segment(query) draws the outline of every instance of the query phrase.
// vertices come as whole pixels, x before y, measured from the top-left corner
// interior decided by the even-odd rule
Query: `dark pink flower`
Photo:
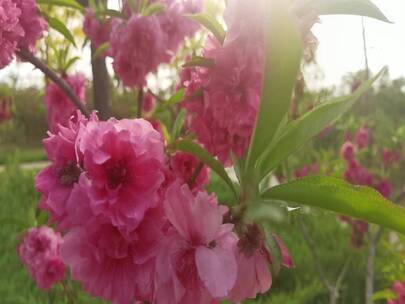
[[[369,144],[370,138],[370,134],[369,129],[367,125],[365,125],[361,127],[356,134],[355,138],[356,146],[359,148],[357,149],[362,149],[366,148]]]
[[[66,126],[68,123],[70,118],[76,111],[76,106],[72,102],[68,96],[54,83],[49,83],[46,88],[45,95],[45,105],[47,109],[48,115],[48,125],[50,130],[55,133],[58,131],[59,125]],[[80,73],[73,75],[64,77],[64,79],[83,103],[85,103],[85,83],[86,81],[84,75]]]
[[[51,228],[44,226],[37,228],[32,228],[28,230],[22,242],[18,248],[18,253],[22,262],[27,268],[32,277],[40,288],[45,290],[51,288],[56,283],[63,280],[65,272],[65,266],[62,261],[60,255],[60,247],[63,242],[63,240],[60,234],[55,232]]]
[[[395,292],[397,296],[396,300],[388,300],[388,303],[386,304],[405,304],[405,282],[396,281],[391,289]]]
[[[148,93],[150,92],[146,93],[143,99],[143,109],[141,109],[145,112],[149,112],[152,111],[155,106],[156,102],[156,100],[154,96],[150,93]]]
[[[63,261],[70,267],[72,278],[80,282],[85,290],[95,297],[101,297],[114,303],[127,304],[136,301],[152,301],[154,265],[154,257],[156,256],[161,235],[161,230],[164,223],[163,212],[155,208],[147,211],[142,221],[133,232],[124,236],[119,230],[103,217],[91,217],[82,225],[74,228],[68,232],[61,250]]]
[[[385,148],[383,151],[382,155],[382,159],[385,167],[388,167],[393,165],[396,163],[400,162],[401,158],[401,152],[399,151],[395,151]]]
[[[166,216],[173,227],[169,229],[165,240],[156,262],[156,303],[210,303],[215,299],[227,297],[235,282],[237,273],[237,266],[234,254],[237,240],[236,236],[231,231],[234,225],[228,224],[222,224],[222,218],[227,209],[218,205],[215,197],[209,195],[204,192],[199,192],[195,197],[186,185],[181,186],[177,181],[168,188],[164,204]]]
[[[156,71],[159,64],[167,60],[166,45],[166,37],[161,27],[157,16],[153,15],[148,17],[136,15],[132,15],[128,21],[120,21],[115,23],[112,30],[110,42],[110,49],[113,60],[113,68],[122,81],[125,86],[130,86],[143,87],[146,83],[146,77],[148,73]]]
[[[10,119],[11,117],[11,99],[9,98],[0,98],[0,123],[4,122]]]
[[[195,177],[194,176],[196,169],[200,166],[201,162],[194,156],[190,154],[181,152],[178,152],[170,158],[170,168],[174,176],[179,179],[184,183],[191,181],[194,177],[194,182],[192,186],[193,189],[201,189],[208,184],[209,180],[209,174],[208,167],[204,164],[199,174]]]
[[[386,198],[388,199],[391,195],[392,191],[392,185],[390,181],[388,180],[381,180],[380,183],[379,181],[375,187],[375,188],[378,192]]]
[[[59,131],[55,134],[49,133],[49,137],[43,141],[48,158],[53,163],[39,172],[35,181],[36,188],[42,195],[41,201],[39,207],[49,212],[51,221],[56,223],[61,227],[65,226],[62,223],[66,217],[66,204],[69,197],[74,186],[78,181],[83,169],[79,166],[81,161],[78,157],[75,145],[80,126],[87,123],[87,119],[78,112],[75,117],[72,117],[67,127],[59,126]],[[94,115],[91,120],[97,120]]]
[[[112,119],[105,122],[90,122],[80,130],[78,148],[83,155],[83,164],[88,182],[87,192],[90,198],[90,205],[93,212],[97,215],[102,215],[110,220],[113,225],[128,233],[135,229],[143,219],[145,213],[148,209],[156,206],[159,199],[158,190],[164,179],[162,171],[164,160],[163,141],[161,136],[147,120],[140,119],[130,120],[126,119],[119,121]]]

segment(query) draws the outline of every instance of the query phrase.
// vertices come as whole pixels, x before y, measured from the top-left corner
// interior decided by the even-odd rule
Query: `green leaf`
[[[272,141],[290,106],[292,94],[300,64],[302,53],[301,37],[297,29],[296,24],[289,12],[287,1],[281,0],[269,1],[269,12],[266,38],[267,36],[266,56],[265,73],[261,101],[255,128],[250,146],[246,165],[249,170],[253,167],[256,161],[266,148]]]
[[[184,67],[206,67],[211,68],[215,67],[215,62],[213,59],[201,57],[199,56],[194,56],[191,60],[187,61],[183,66]]]
[[[396,205],[387,200],[376,191],[370,188],[349,184],[343,180],[332,177],[321,176],[319,177],[306,177],[271,188],[262,194],[262,199],[279,200],[293,202],[299,204],[306,205],[332,211],[380,225],[397,231],[405,235],[405,208]]]
[[[152,3],[151,5],[147,6],[145,10],[143,11],[143,15],[146,16],[151,16],[151,15],[160,13],[164,12],[165,8],[165,6],[161,3]]]
[[[110,47],[110,43],[108,42],[104,42],[106,43],[101,44],[95,51],[92,57],[92,61],[98,58],[104,54],[109,48]]]
[[[173,94],[167,102],[166,104],[169,106],[171,106],[178,103],[182,102],[184,98],[185,91],[184,89],[180,89],[174,94]]]
[[[315,11],[318,15],[334,15],[339,14],[352,15],[356,15],[365,16],[373,18],[386,22],[390,22],[387,18],[381,11],[378,7],[368,0],[312,0],[309,4]]]
[[[397,296],[396,293],[389,289],[384,290],[380,291],[379,291],[373,294],[372,299],[373,300],[375,301],[380,300],[392,300],[396,299]]]
[[[78,56],[76,56],[72,58],[68,60],[69,61],[65,64],[64,69],[64,71],[68,71],[68,70],[76,61],[80,60],[80,57]]]
[[[59,6],[77,9],[81,11],[85,10],[84,9],[77,1],[73,0],[37,0],[37,2],[38,4],[51,5]]]
[[[221,24],[214,18],[208,14],[206,13],[201,13],[197,14],[187,14],[186,17],[194,21],[199,23],[210,31],[217,39],[222,45],[224,41],[226,33]]]
[[[45,19],[48,21],[49,27],[50,27],[57,31],[61,34],[70,42],[75,46],[76,46],[76,44],[74,38],[72,34],[69,30],[65,25],[64,23],[57,19],[46,14],[44,14]]]
[[[182,127],[183,127],[185,121],[186,113],[185,109],[181,109],[181,110],[177,116],[175,121],[173,125],[173,130],[172,128],[171,136],[172,140],[175,140],[180,136]]]
[[[385,68],[373,78],[362,84],[356,91],[349,95],[332,100],[324,103],[320,106],[309,112],[300,118],[292,122],[285,128],[281,134],[266,151],[258,161],[256,165],[258,169],[261,173],[260,178],[264,177],[274,169],[287,157],[293,152],[304,144],[314,136],[318,134],[326,127],[334,122],[344,113],[353,106],[354,103],[360,98],[385,71]]]
[[[197,144],[189,140],[183,140],[175,142],[171,145],[171,149],[176,151],[180,151],[192,154],[205,164],[207,165],[216,173],[223,179],[230,188],[236,197],[236,191],[233,183],[226,172],[222,164],[217,160],[211,156],[209,152]]]

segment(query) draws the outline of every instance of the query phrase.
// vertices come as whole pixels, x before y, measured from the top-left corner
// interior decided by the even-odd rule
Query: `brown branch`
[[[90,113],[76,94],[75,94],[70,86],[43,62],[39,59],[35,57],[32,53],[27,50],[20,50],[16,52],[20,58],[32,64],[41,71],[50,79],[68,96],[71,101],[84,115],[88,117]]]
[[[370,235],[367,263],[366,284],[366,304],[373,304],[374,302],[373,298],[372,297],[374,293],[374,264],[376,253],[378,243],[381,237],[383,232],[383,228],[381,227],[380,226],[374,236],[371,232]]]

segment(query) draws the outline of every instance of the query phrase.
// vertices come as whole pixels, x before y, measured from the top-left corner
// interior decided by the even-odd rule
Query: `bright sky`
[[[330,16],[322,18],[321,23],[314,27],[314,32],[320,42],[317,54],[317,61],[324,76],[318,80],[317,86],[322,85],[326,86],[337,84],[347,72],[356,71],[364,67],[363,44],[362,35],[361,18],[354,16]],[[374,0],[375,3],[394,24],[389,24],[365,18],[369,63],[371,70],[375,73],[384,66],[389,66],[391,77],[405,77],[405,0]],[[41,84],[42,77],[38,71],[33,71],[30,65],[15,62],[8,67],[0,71],[0,82],[19,72],[18,84],[25,86],[32,84]],[[87,61],[77,65],[75,70],[80,70],[83,66],[87,67],[83,72],[90,76],[90,67]],[[84,58],[89,59],[88,53]]]

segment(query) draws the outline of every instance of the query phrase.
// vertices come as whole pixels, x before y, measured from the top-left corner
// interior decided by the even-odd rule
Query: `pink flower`
[[[64,279],[65,267],[60,257],[60,247],[63,241],[61,236],[59,233],[55,233],[51,228],[44,226],[37,228],[31,228],[26,234],[22,242],[18,248],[18,253],[22,262],[27,268],[32,277],[40,288],[45,290],[50,288],[56,283]]]
[[[78,181],[82,170],[75,146],[76,140],[80,126],[87,123],[87,119],[78,112],[75,117],[72,117],[67,127],[59,126],[59,131],[55,134],[49,133],[49,137],[43,141],[46,152],[49,159],[52,163],[47,167],[39,172],[36,178],[36,188],[42,195],[40,204],[40,208],[49,212],[51,216],[50,220],[64,227],[62,223],[66,217],[66,205],[74,186]],[[91,120],[97,120],[94,115]]]
[[[238,242],[238,247],[236,251],[238,270],[237,280],[231,292],[230,299],[234,302],[241,302],[246,299],[255,299],[258,293],[264,294],[270,289],[272,282],[272,277],[269,268],[271,261],[270,253],[265,244],[263,232],[255,225],[249,225],[244,233]],[[282,257],[282,265],[289,268],[294,267],[294,264],[290,256],[287,248],[281,238],[274,234],[273,236],[280,250]]]
[[[35,50],[36,41],[40,39],[48,26],[47,22],[39,15],[39,12],[37,7],[36,0],[16,0],[17,5],[21,10],[20,23],[24,31],[24,36],[19,40],[18,44],[18,48],[27,49],[31,51]]]
[[[111,26],[111,20],[98,20],[91,9],[88,9],[86,13],[83,28],[84,33],[88,36],[94,45],[95,48],[97,48],[104,43],[108,42],[110,38]]]
[[[343,145],[341,149],[341,155],[345,161],[349,162],[353,160],[354,160],[355,154],[355,148],[351,141],[346,141]]]
[[[320,167],[319,163],[316,162],[310,165],[306,165],[301,168],[296,170],[294,174],[296,178],[301,178],[309,175],[310,174],[319,174],[320,168]]]
[[[179,179],[184,183],[188,182],[193,178],[197,168],[200,166],[201,162],[197,158],[190,154],[181,152],[177,152],[177,153],[173,155],[170,159],[170,168],[174,176]],[[192,186],[193,189],[199,189],[201,190],[204,186],[208,184],[209,180],[209,172],[207,166],[203,165],[201,170],[199,174],[195,178],[195,180]]]
[[[142,221],[131,234],[124,235],[112,224],[101,217],[91,217],[86,220],[83,225],[75,227],[67,233],[62,249],[62,259],[71,269],[72,278],[80,282],[85,290],[95,297],[101,297],[114,303],[123,304],[133,303],[135,301],[152,301],[154,265],[154,258],[157,253],[162,227],[164,223],[163,213],[157,209],[151,209],[146,212]]]
[[[48,113],[48,121],[49,129],[53,132],[57,132],[60,125],[65,126],[67,125],[71,116],[76,112],[76,108],[68,96],[54,83],[49,83],[46,88],[45,95],[45,105],[47,109]],[[64,79],[83,103],[85,103],[85,78],[83,74],[79,73],[78,74],[67,76]]]
[[[164,179],[162,168],[164,160],[163,143],[161,135],[154,129],[150,123],[142,119],[129,120],[125,119],[120,121],[112,119],[105,122],[90,122],[80,130],[78,148],[83,155],[83,164],[89,184],[87,191],[90,198],[92,211],[97,215],[102,215],[110,220],[113,225],[128,233],[135,229],[143,219],[145,213],[148,209],[156,206],[159,198],[158,190]]]
[[[0,123],[4,122],[10,119],[11,117],[11,99],[9,98],[2,98],[4,99],[0,99]]]
[[[401,158],[401,152],[399,151],[393,151],[386,148],[383,151],[382,155],[382,159],[385,167],[388,167],[396,163],[400,162]]]
[[[10,63],[17,48],[17,44],[20,38],[24,36],[24,31],[19,21],[22,12],[15,1],[11,0],[0,0],[0,68],[4,67]]]
[[[395,282],[392,288],[392,290],[396,293],[397,297],[397,299],[395,300],[388,300],[388,303],[386,304],[405,304],[405,282],[403,282],[397,281],[399,282]]]
[[[177,181],[167,189],[164,205],[166,216],[173,227],[169,229],[156,262],[156,286],[155,303],[210,303],[215,299],[227,297],[235,282],[237,273],[237,266],[234,253],[237,240],[235,235],[231,231],[234,225],[221,223],[223,215],[227,211],[225,207],[218,206],[215,197],[209,195],[204,192],[199,192],[195,197],[186,185],[181,186]]]
[[[358,131],[355,137],[356,145],[359,149],[363,149],[367,147],[369,143],[370,139],[369,129],[367,125],[363,125]]]
[[[155,15],[146,17],[144,16],[132,15],[128,21],[120,21],[113,25],[110,41],[111,45],[110,49],[113,60],[113,67],[115,71],[122,80],[125,86],[134,86],[141,87],[146,84],[146,74],[156,71],[159,64],[167,59],[166,48],[166,37],[163,32],[157,17]]]
[[[156,102],[156,100],[154,96],[150,93],[146,93],[143,99],[143,109],[141,109],[145,112],[149,112],[152,111],[155,106]]]
[[[381,180],[375,187],[376,190],[382,195],[386,198],[388,199],[391,195],[392,191],[392,185],[390,181],[388,180]]]

